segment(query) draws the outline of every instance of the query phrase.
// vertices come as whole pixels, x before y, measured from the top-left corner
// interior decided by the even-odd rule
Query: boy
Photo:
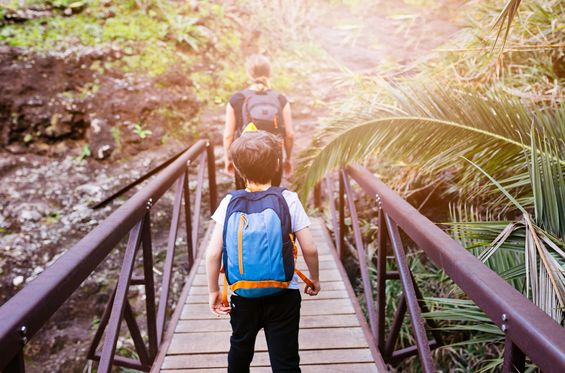
[[[301,298],[296,273],[290,282],[285,283],[287,288],[273,290],[274,294],[260,297],[245,297],[235,291],[229,305],[222,305],[218,282],[222,259],[223,237],[223,228],[232,194],[228,194],[221,202],[212,218],[216,223],[207,251],[206,260],[210,310],[218,315],[230,313],[230,321],[232,328],[231,345],[228,357],[228,372],[248,372],[250,364],[253,358],[256,335],[260,329],[264,327],[272,370],[276,372],[299,372],[298,337]],[[279,140],[275,135],[262,131],[245,133],[230,145],[230,153],[235,167],[245,181],[247,194],[242,191],[236,191],[237,195],[259,196],[265,193],[282,191],[282,196],[287,203],[292,232],[298,240],[311,278],[311,286],[305,286],[305,293],[311,296],[317,295],[320,290],[317,250],[309,229],[310,222],[298,198],[296,193],[270,186],[271,181],[279,169]],[[253,255],[258,256],[263,247],[252,247]],[[262,225],[254,223],[254,227]],[[239,243],[241,251],[241,237]]]

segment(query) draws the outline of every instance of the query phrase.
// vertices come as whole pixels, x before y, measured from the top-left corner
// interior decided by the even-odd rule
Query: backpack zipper
[[[248,225],[248,221],[244,213],[243,212],[240,216],[240,220],[238,230],[238,257],[239,273],[242,274],[244,273],[243,262],[242,249],[243,233],[244,223],[246,228]]]

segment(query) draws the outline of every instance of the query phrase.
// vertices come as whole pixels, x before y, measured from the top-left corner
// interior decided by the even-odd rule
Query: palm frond
[[[502,185],[477,165],[473,165],[481,172],[524,214],[519,221],[508,224],[484,251],[477,256],[485,263],[496,253],[500,250],[511,235],[516,231],[524,230],[524,242],[523,246],[526,284],[525,288],[526,296],[532,300],[535,304],[560,324],[563,319],[563,310],[565,310],[565,251],[541,228],[536,223],[524,207],[520,205]],[[562,187],[560,178],[555,179],[551,171],[554,163],[560,164],[547,157],[540,157],[536,145],[539,140],[535,134],[532,137],[531,167],[532,187],[536,196],[537,194],[535,209],[537,219],[544,221],[542,213],[544,208],[553,208],[558,210],[561,205],[553,205],[556,201],[557,190]],[[548,224],[551,229],[555,221],[559,222],[560,216],[559,211],[551,211]],[[557,225],[558,232],[559,234],[561,228]],[[498,268],[499,272],[504,268]],[[509,267],[506,271],[513,269]],[[547,144],[548,140],[542,143]],[[520,264],[516,263],[515,267]]]
[[[532,124],[540,129],[551,125],[554,132],[562,131],[553,121],[558,118],[553,114],[531,113],[520,103],[513,99],[501,97],[486,97],[479,93],[466,93],[439,87],[410,87],[401,89],[382,83],[383,88],[396,100],[396,107],[381,108],[378,104],[371,110],[350,118],[344,118],[329,125],[316,137],[312,147],[302,154],[296,180],[300,180],[300,185],[296,185],[300,191],[301,197],[305,198],[319,180],[330,171],[349,162],[376,155],[417,165],[423,174],[460,167],[462,180],[472,177],[464,171],[469,165],[457,164],[457,158],[462,157],[478,161],[485,170],[496,177],[504,177],[511,173],[518,173],[527,167],[523,160],[523,151],[531,152],[530,135]],[[560,144],[560,154],[565,154],[565,144]],[[559,156],[558,161],[565,165],[565,156]],[[473,170],[472,179],[477,179]]]
[[[505,45],[508,37],[513,20],[517,13],[521,0],[509,0],[503,9],[494,23],[493,28],[497,26],[499,27],[497,35],[494,43],[493,48],[495,47],[503,30],[506,23],[506,29],[505,34],[503,40],[503,46]]]

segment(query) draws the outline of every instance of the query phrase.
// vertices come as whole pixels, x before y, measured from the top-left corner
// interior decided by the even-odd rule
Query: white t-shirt
[[[311,223],[298,197],[297,193],[286,190],[282,192],[282,194],[288,206],[291,219],[291,228],[294,233],[308,227]],[[212,220],[219,224],[223,227],[228,204],[231,199],[231,195],[229,194],[222,199],[217,209],[212,216]],[[298,278],[295,273],[289,286],[289,289],[299,289]]]

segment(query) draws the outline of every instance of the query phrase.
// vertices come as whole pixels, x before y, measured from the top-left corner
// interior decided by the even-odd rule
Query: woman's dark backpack
[[[246,90],[242,92],[245,97],[242,107],[242,130],[246,128],[252,122],[258,130],[262,130],[284,137],[284,122],[282,116],[282,110],[277,91],[270,90],[263,92],[259,92],[250,90]]]

